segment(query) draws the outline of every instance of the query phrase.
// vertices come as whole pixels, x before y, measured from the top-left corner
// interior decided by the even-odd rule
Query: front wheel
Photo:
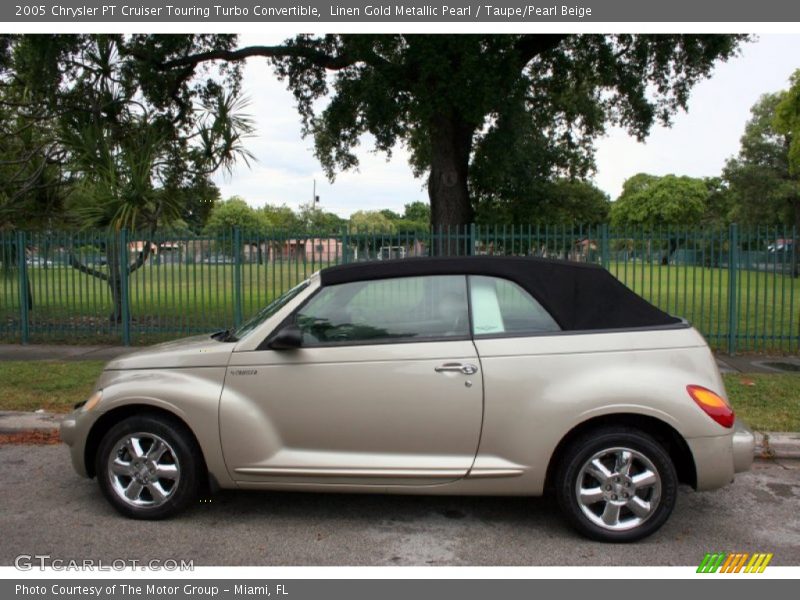
[[[652,534],[664,524],[675,506],[677,494],[677,477],[673,463],[661,444],[647,434],[638,430],[620,427],[596,430],[577,439],[567,448],[557,473],[556,490],[559,505],[569,521],[582,534],[599,541],[620,542],[636,541]]]
[[[193,502],[196,497],[202,473],[200,451],[190,433],[179,423],[149,415],[127,418],[113,426],[102,439],[97,453],[95,466],[100,488],[111,504],[123,515],[137,519],[162,519],[176,514]]]

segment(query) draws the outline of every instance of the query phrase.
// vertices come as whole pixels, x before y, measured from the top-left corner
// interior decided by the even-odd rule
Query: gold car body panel
[[[470,340],[424,342],[235,352],[231,357],[221,402],[220,427],[223,447],[232,478],[238,481],[259,482],[308,483],[318,478],[324,485],[347,482],[384,485],[405,484],[431,485],[464,477],[471,467],[478,447],[483,409],[482,376],[475,348]],[[475,373],[437,372],[435,368],[454,363],[474,367]]]

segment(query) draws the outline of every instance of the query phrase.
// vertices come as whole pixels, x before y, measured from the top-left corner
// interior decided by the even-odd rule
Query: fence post
[[[343,264],[348,264],[349,236],[349,226],[342,227],[342,239],[341,262]]]
[[[27,244],[25,232],[19,231],[17,234],[17,253],[18,275],[18,289],[20,313],[20,338],[22,344],[27,344],[29,340],[29,315],[28,278],[26,256],[26,246]]]
[[[120,288],[119,290],[121,303],[122,335],[122,342],[124,346],[130,346],[131,341],[130,330],[130,311],[128,289],[128,247],[127,230],[123,228],[120,230],[118,242],[118,266],[120,277]]]
[[[476,233],[476,226],[474,222],[469,224],[469,238],[468,245],[469,243],[468,249],[469,247],[468,255],[475,255]]]
[[[739,319],[738,310],[738,269],[739,255],[738,248],[739,244],[738,237],[738,227],[736,223],[732,223],[729,227],[728,277],[728,351],[729,355],[734,355],[736,351],[738,332],[738,323]]]
[[[243,310],[242,303],[243,292],[242,287],[242,243],[241,232],[239,228],[234,228],[233,232],[234,278],[233,296],[234,310],[234,325],[238,328],[242,322],[242,314]]]
[[[603,268],[608,269],[609,265],[609,241],[608,224],[605,223],[600,225],[598,233],[600,238],[600,252],[601,264]]]

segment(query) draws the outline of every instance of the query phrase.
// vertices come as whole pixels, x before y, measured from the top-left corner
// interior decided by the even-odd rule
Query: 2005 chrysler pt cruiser
[[[116,509],[128,517],[154,519],[170,516],[187,507],[203,488],[536,496],[552,489],[568,521],[586,536],[605,541],[634,541],[655,532],[674,510],[679,482],[704,491],[724,486],[753,463],[754,435],[735,419],[713,356],[701,335],[686,322],[656,309],[598,266],[528,258],[464,257],[411,259],[336,266],[321,271],[284,294],[238,329],[162,344],[109,362],[91,394],[62,424],[62,438],[71,448],[72,461],[79,474],[97,478],[102,492]]]

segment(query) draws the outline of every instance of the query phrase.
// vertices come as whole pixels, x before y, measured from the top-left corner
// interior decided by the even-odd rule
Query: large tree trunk
[[[111,325],[117,325],[122,323],[122,273],[120,267],[120,256],[118,250],[118,245],[115,238],[115,243],[111,244],[106,253],[108,269],[108,278],[107,282],[109,286],[112,303],[112,311],[109,317]]]
[[[431,208],[431,223],[434,228],[463,227],[472,221],[473,213],[467,185],[469,162],[473,133],[475,128],[465,123],[455,115],[445,115],[433,120],[430,129],[431,151],[431,166],[428,184],[428,191]]]

